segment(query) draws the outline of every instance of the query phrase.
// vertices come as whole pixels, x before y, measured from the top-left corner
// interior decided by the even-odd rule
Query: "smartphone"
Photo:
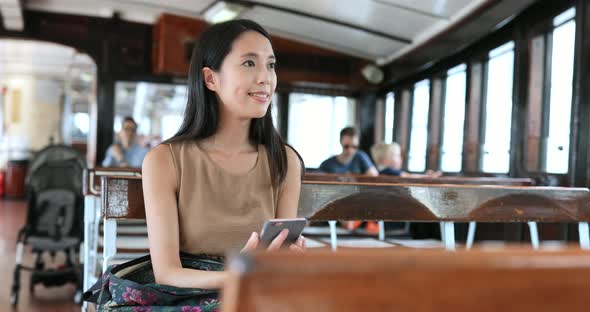
[[[288,229],[289,232],[287,237],[283,243],[282,247],[290,246],[292,244],[296,243],[297,240],[302,233],[307,221],[305,218],[296,218],[292,219],[272,219],[265,222],[260,233],[260,245],[263,247],[268,247],[277,235],[278,236],[283,229]]]

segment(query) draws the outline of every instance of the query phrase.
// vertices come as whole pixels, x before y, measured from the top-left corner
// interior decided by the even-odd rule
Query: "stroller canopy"
[[[49,178],[54,181],[59,177],[66,179],[76,179],[68,181],[69,188],[76,191],[81,192],[83,171],[86,167],[86,163],[83,155],[77,149],[64,145],[50,145],[37,153],[30,165],[26,178],[26,183],[27,187],[35,189],[44,188],[40,180],[46,180]]]

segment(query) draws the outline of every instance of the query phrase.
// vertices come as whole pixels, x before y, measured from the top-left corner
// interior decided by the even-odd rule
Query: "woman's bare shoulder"
[[[172,154],[171,147],[167,144],[159,144],[148,152],[143,162],[142,169],[143,174],[160,175],[164,172],[172,173],[175,172],[175,165],[174,160]]]
[[[168,144],[159,144],[148,152],[145,158],[144,163],[151,163],[152,165],[157,164],[164,163],[162,162],[170,161],[172,157],[170,147]]]
[[[298,172],[299,171],[304,167],[303,161],[300,155],[294,148],[289,145],[285,145],[286,152],[288,164],[289,168],[299,168]]]

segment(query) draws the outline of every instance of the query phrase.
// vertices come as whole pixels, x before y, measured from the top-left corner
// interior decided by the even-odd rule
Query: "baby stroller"
[[[35,285],[41,283],[46,286],[60,286],[69,282],[76,283],[76,295],[74,299],[79,304],[82,292],[79,263],[75,258],[83,237],[83,196],[82,191],[83,171],[86,166],[84,156],[74,148],[62,145],[50,145],[37,153],[31,164],[26,177],[27,201],[27,217],[25,226],[19,231],[17,241],[16,262],[13,285],[11,289],[10,301],[12,305],[17,305],[20,286],[20,274],[21,270],[31,271],[30,291],[33,295]],[[43,260],[45,252],[54,258],[58,252],[64,252],[66,257],[65,263],[57,268],[46,268],[47,264]],[[36,255],[34,267],[28,267],[21,264],[25,245],[31,246],[32,253]]]

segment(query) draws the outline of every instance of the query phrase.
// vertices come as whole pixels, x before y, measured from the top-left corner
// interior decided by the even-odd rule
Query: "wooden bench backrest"
[[[122,168],[100,167],[96,168],[88,168],[84,170],[83,181],[83,191],[85,196],[100,196],[100,191],[101,183],[100,176],[134,176],[141,177],[141,168]]]
[[[510,249],[498,251],[486,251],[478,250],[450,252],[439,250],[394,249],[342,250],[336,253],[327,251],[309,251],[305,254],[285,253],[264,253],[253,255],[242,255],[229,264],[231,276],[222,293],[223,312],[308,311],[337,312],[360,311],[474,311],[487,312],[510,311],[587,311],[588,295],[590,288],[590,252],[577,249],[555,252]]]
[[[514,178],[492,177],[474,177],[452,176],[445,176],[434,178],[416,178],[393,176],[382,175],[374,177],[365,175],[345,174],[334,174],[312,173],[308,173],[304,175],[303,180],[309,182],[349,182],[372,183],[386,183],[419,184],[449,184],[472,185],[493,185],[516,186],[532,186],[535,184],[533,180],[528,178]]]
[[[529,221],[544,222],[590,222],[590,194],[587,188],[535,187],[452,185],[346,183],[342,182],[303,182],[301,191],[298,215],[313,220],[371,220],[429,222],[449,221],[460,222],[476,221],[481,222],[525,222]]]
[[[132,177],[102,176],[101,179],[102,216],[105,218],[120,219],[145,219],[145,210],[143,196],[141,177]]]
[[[378,220],[428,222],[450,221],[461,222],[475,221],[480,222],[586,222],[590,221],[590,194],[587,188],[536,187],[441,185],[402,184],[376,184],[319,182],[303,182],[299,203],[298,216],[314,220]],[[102,176],[102,190],[103,216],[111,218],[143,219],[145,216],[141,178],[137,177],[118,177]]]

